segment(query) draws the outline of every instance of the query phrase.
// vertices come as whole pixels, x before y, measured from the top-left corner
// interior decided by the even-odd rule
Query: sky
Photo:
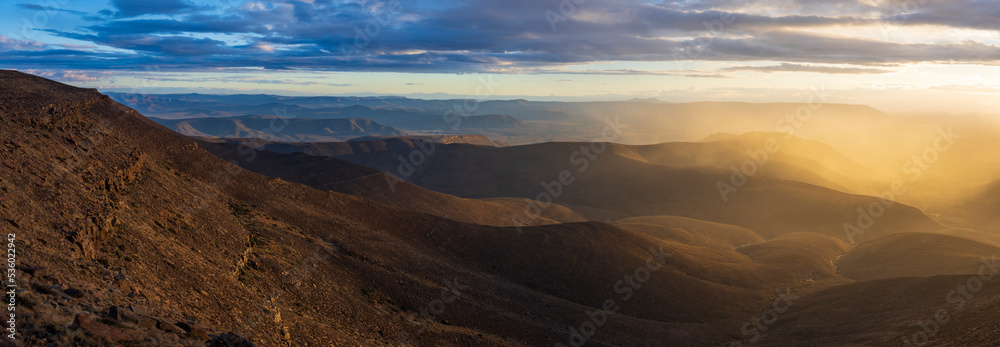
[[[1000,100],[1000,5],[991,0],[706,0],[684,1],[600,0],[257,0],[8,0],[0,4],[0,68],[20,70],[83,87],[125,92],[314,95],[401,95],[430,98],[477,96],[482,99],[587,100],[623,100],[637,97],[676,102],[705,101],[804,102],[819,89],[832,102],[866,104],[891,112],[993,113]]]

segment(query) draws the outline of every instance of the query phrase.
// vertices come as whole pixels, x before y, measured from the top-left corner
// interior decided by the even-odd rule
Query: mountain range
[[[949,217],[877,193],[898,178],[844,147],[781,132],[715,132],[694,140],[640,144],[572,139],[506,145],[504,138],[480,134],[425,134],[372,117],[296,118],[278,132],[272,124],[285,118],[203,113],[151,119],[196,104],[222,105],[244,113],[236,106],[299,103],[312,108],[386,107],[396,112],[448,107],[451,102],[380,98],[281,98],[269,96],[108,96],[18,72],[0,70],[0,164],[0,224],[6,234],[16,235],[17,331],[23,345],[369,345],[478,346],[544,345],[651,346],[916,344],[919,331],[940,345],[988,346],[1000,332],[990,320],[1000,300],[992,275],[1000,270],[991,260],[999,245],[984,217],[994,211],[975,202],[995,199],[992,189],[934,210],[963,212]],[[629,112],[711,107],[725,118],[729,109],[746,108],[747,123],[762,121],[770,112],[795,105],[684,105],[640,100],[609,104],[568,104],[515,101],[483,102],[484,122],[525,138],[537,129],[554,128],[581,109],[607,113],[625,107],[618,115],[621,126],[638,117]],[[893,118],[866,107],[830,106],[825,112],[848,112],[857,117]],[[612,118],[584,123],[600,136],[617,132]],[[981,285],[970,295],[951,294],[959,286],[967,289],[977,280]],[[934,183],[952,174],[926,172]],[[512,110],[545,109],[531,117]],[[546,114],[559,119],[533,124]],[[973,155],[956,144],[955,154]]]

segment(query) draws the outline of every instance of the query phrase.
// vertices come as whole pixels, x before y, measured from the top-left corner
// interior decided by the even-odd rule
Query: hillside
[[[301,153],[282,154],[264,150],[255,152],[253,160],[244,160],[240,145],[229,143],[219,143],[199,142],[201,147],[225,160],[240,163],[242,168],[268,176],[280,178],[286,181],[298,183],[317,189],[328,190],[364,197],[382,203],[465,222],[493,226],[517,226],[511,216],[521,213],[528,200],[521,198],[513,198],[490,201],[460,198],[432,191],[385,175],[379,171],[333,158],[314,156]],[[581,222],[587,219],[566,208],[556,204],[544,209],[540,217],[531,224],[554,224],[560,222]]]
[[[979,291],[960,300],[952,292],[975,276],[965,275],[952,275],[924,278],[909,277],[861,282],[832,287],[813,293],[802,293],[777,320],[759,335],[755,345],[763,346],[850,345],[875,345],[991,346],[1000,332],[991,318],[996,317],[995,309],[1000,303],[1000,288],[995,280],[985,282]]]
[[[713,248],[734,249],[741,246],[763,242],[764,240],[751,230],[740,227],[674,216],[642,216],[622,219],[615,221],[613,225],[640,233],[657,239]]]
[[[707,164],[719,168],[728,163],[741,162],[740,157],[749,158],[752,153],[759,153],[768,141],[774,141],[776,152],[769,154],[766,164],[761,165],[761,174],[768,177],[798,181],[851,193],[865,193],[886,188],[887,177],[857,162],[825,143],[779,133],[767,132],[753,132],[739,135],[727,134],[715,134],[703,140],[699,143],[710,149],[717,149],[724,151],[734,148],[740,151],[740,155],[708,155],[707,158],[717,158],[715,163]]]
[[[837,263],[840,275],[861,281],[900,277],[927,277],[941,275],[966,274],[975,274],[983,264],[983,259],[989,259],[1000,254],[1000,247],[990,244],[962,237],[948,235],[917,233],[902,233],[881,237],[864,243],[844,254]]]
[[[726,169],[752,158],[749,153],[761,152],[765,139],[774,138],[780,149],[774,153],[767,153],[757,174],[766,177],[797,181],[847,192],[867,192],[877,187],[872,171],[856,163],[826,145],[793,137],[785,138],[782,134],[766,133],[755,133],[738,136],[717,135],[704,142],[679,142],[640,146],[626,146],[648,162],[684,166],[702,166]],[[437,136],[409,136],[403,137],[369,136],[353,139],[349,142],[361,142],[365,144],[323,143],[276,143],[254,139],[227,139],[227,141],[251,146],[255,148],[283,153],[300,152],[308,154],[334,157],[355,154],[370,154],[376,152],[392,152],[385,155],[402,154],[415,148],[414,141],[428,141],[444,144],[466,144],[497,147],[509,146],[501,141],[495,141],[481,135],[441,135]],[[377,162],[363,161],[369,158],[360,158],[365,164],[381,165]]]
[[[558,205],[551,205],[536,222],[550,225],[523,228],[519,234],[535,241],[519,245],[523,238],[508,241],[509,235],[498,235],[479,240],[461,238],[467,241],[452,240],[442,247],[460,246],[466,258],[481,262],[480,267],[492,269],[527,284],[531,288],[578,302],[599,302],[601,298],[582,295],[565,286],[576,281],[586,281],[585,274],[560,272],[570,268],[598,268],[606,265],[594,260],[628,251],[616,249],[622,239],[634,238],[630,243],[644,243],[640,234],[664,241],[663,251],[676,255],[665,261],[672,272],[663,274],[671,284],[669,288],[686,293],[682,302],[671,301],[672,309],[664,310],[635,307],[641,317],[659,320],[717,319],[735,314],[734,307],[716,305],[717,296],[736,296],[739,302],[752,302],[753,292],[771,285],[805,280],[812,274],[818,279],[832,277],[834,259],[841,249],[831,252],[825,244],[842,245],[827,236],[815,235],[810,237],[822,240],[815,252],[796,244],[778,240],[762,244],[762,250],[746,255],[736,251],[736,246],[764,241],[758,236],[745,228],[684,218],[663,216],[631,218],[616,223],[617,228],[598,223],[552,224],[554,220],[580,219],[580,215]],[[404,182],[395,183],[395,191],[384,184],[384,176],[376,171],[334,159],[304,155],[258,152],[254,160],[240,165],[253,171],[302,183],[318,188],[347,192],[405,208],[472,222],[510,226],[510,216],[525,205],[525,200],[517,198],[462,199],[420,188]],[[202,144],[210,151],[226,159],[238,159],[238,148],[232,144]],[[533,249],[540,238],[547,249],[557,247],[561,253],[556,257],[546,252],[508,253],[510,249]],[[589,255],[586,259],[564,247],[566,243],[581,245],[604,245],[597,249],[585,248],[578,253]],[[781,266],[775,259],[797,265],[793,267]],[[697,314],[690,310],[703,310]]]
[[[438,145],[423,165],[416,166],[407,181],[435,191],[466,198],[482,198],[510,196],[536,199],[550,193],[541,183],[547,182],[553,191],[562,186],[555,203],[607,210],[629,216],[672,215],[741,226],[752,230],[767,239],[786,233],[808,231],[846,239],[845,224],[868,221],[857,211],[887,204],[874,197],[847,194],[818,186],[759,175],[736,181],[730,169],[666,163],[672,156],[651,154],[657,147],[635,147],[609,143],[545,143],[541,144],[498,148],[461,145]],[[852,233],[862,240],[894,232],[941,230],[941,226],[927,218],[921,211],[901,204],[894,204],[867,230]],[[392,173],[400,168],[399,155],[409,155],[411,148],[388,148],[383,151],[357,152],[335,157]],[[555,182],[565,169],[573,181],[567,185]],[[604,151],[595,154],[595,148],[605,147]]]
[[[959,204],[967,214],[970,223],[986,227],[991,229],[1000,224],[1000,217],[997,216],[1000,211],[1000,179],[980,186],[976,188],[976,193],[966,197]]]
[[[508,145],[500,141],[495,141],[480,135],[458,135],[418,136],[366,136],[338,142],[284,142],[255,138],[228,138],[220,139],[216,138],[194,137],[198,140],[216,143],[224,142],[259,150],[280,153],[303,153],[308,155],[334,157],[356,154],[376,153],[381,152],[407,154],[414,150],[429,151],[438,144],[463,144],[492,147],[502,147]]]

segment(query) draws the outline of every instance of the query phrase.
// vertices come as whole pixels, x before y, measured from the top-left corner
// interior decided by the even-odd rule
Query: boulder
[[[232,332],[228,332],[214,337],[208,344],[209,347],[254,347],[253,343],[242,337]]]
[[[62,292],[73,298],[80,298],[85,297],[86,293],[79,289],[73,288],[69,288],[65,290]]]

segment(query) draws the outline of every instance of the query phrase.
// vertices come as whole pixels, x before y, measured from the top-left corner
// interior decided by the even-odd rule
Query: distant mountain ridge
[[[800,130],[805,132],[824,128],[824,124],[838,123],[855,120],[872,124],[882,124],[888,119],[887,115],[869,106],[842,104],[707,102],[673,103],[650,99],[636,99],[625,101],[562,102],[546,101],[460,99],[428,100],[394,97],[303,97],[264,95],[213,95],[191,94],[137,95],[110,93],[113,98],[150,116],[168,119],[241,116],[248,115],[289,115],[298,118],[366,118],[416,134],[425,134],[431,131],[442,131],[448,134],[476,134],[513,144],[522,144],[552,141],[588,141],[599,135],[607,118],[612,117],[631,127],[619,142],[633,144],[647,144],[680,141],[695,141],[717,132],[743,133],[754,131],[776,131],[775,123],[806,108],[809,126]]]
[[[379,136],[367,136],[351,139],[348,142],[359,142],[382,141],[396,139],[414,141],[427,141],[444,144],[465,144],[496,147],[504,147],[510,145],[502,141],[493,140],[483,135],[440,135],[436,136],[432,135],[412,135],[403,137]]]
[[[334,141],[343,141],[363,136],[405,136],[409,134],[399,129],[377,123],[369,119],[294,119],[278,117],[250,116],[241,117],[176,119],[149,118],[152,120],[184,135],[198,137],[237,138],[258,138],[279,141],[313,142]]]

